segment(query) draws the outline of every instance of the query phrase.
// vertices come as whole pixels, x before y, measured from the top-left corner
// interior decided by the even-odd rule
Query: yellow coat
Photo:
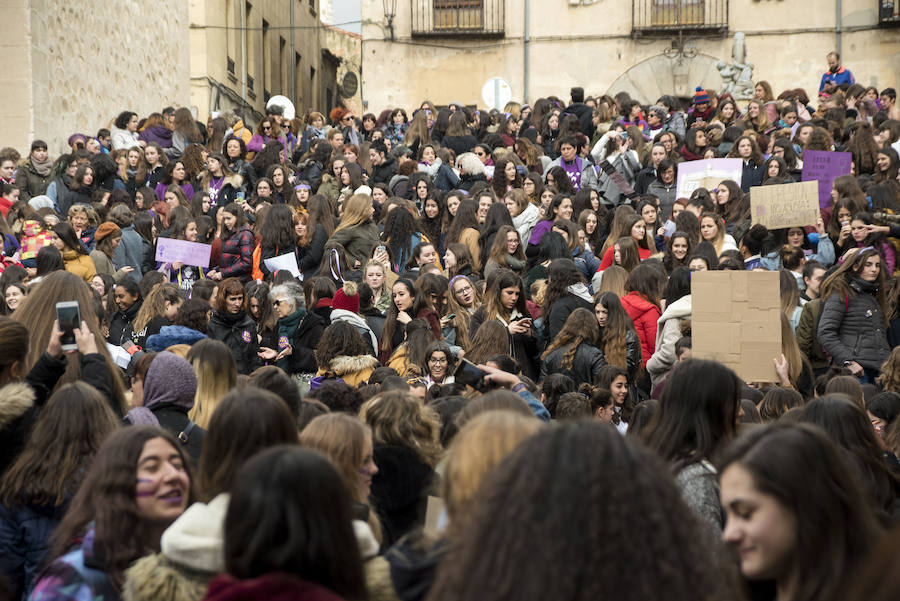
[[[349,386],[354,388],[358,387],[361,383],[367,383],[371,374],[380,364],[378,360],[372,355],[349,356],[340,355],[333,358],[330,364],[329,369],[321,368],[317,371],[317,376],[322,376],[340,378]]]
[[[66,270],[82,278],[86,283],[90,283],[93,277],[98,273],[94,262],[89,255],[80,254],[73,250],[68,250],[62,253]]]

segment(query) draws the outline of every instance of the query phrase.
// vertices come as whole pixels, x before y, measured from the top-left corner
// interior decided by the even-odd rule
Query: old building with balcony
[[[697,85],[718,90],[722,85],[718,63],[734,65],[735,33],[744,33],[745,62],[753,64],[753,80],[766,79],[777,90],[801,86],[814,95],[826,65],[826,53],[837,49],[860,83],[881,88],[900,85],[900,27],[900,0],[831,0],[815,3],[780,0],[422,0],[362,0],[362,98],[372,111],[387,106],[415,107],[426,98],[440,105],[455,102],[484,106],[480,90],[489,79],[499,77],[509,83],[514,100],[527,101],[553,94],[567,97],[570,86],[581,85],[591,94],[625,91],[645,102],[655,101],[662,92],[689,98]]]

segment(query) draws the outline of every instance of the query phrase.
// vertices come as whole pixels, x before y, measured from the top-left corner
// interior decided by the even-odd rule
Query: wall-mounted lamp
[[[390,34],[391,41],[393,42],[395,38],[393,24],[393,20],[396,15],[396,10],[397,0],[382,0],[383,4],[384,14]]]

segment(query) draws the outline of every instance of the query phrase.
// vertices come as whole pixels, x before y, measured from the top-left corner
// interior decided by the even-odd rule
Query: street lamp
[[[382,0],[383,2],[384,15],[390,32],[391,41],[393,42],[395,38],[394,35],[393,20],[396,14],[396,10],[397,0]]]

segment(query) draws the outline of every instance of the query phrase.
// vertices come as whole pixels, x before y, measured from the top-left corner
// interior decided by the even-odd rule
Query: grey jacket
[[[874,294],[858,291],[857,294],[845,300],[837,294],[830,295],[824,303],[817,331],[819,341],[824,351],[829,354],[836,365],[841,365],[847,361],[854,361],[866,368],[879,370],[891,351],[887,341],[886,320]],[[857,283],[851,281],[851,289]]]
[[[113,264],[116,270],[118,270],[126,266],[130,266],[135,269],[127,276],[139,283],[142,276],[141,269],[143,258],[143,242],[141,237],[134,229],[133,225],[121,228],[122,234],[122,240],[120,244],[114,252],[113,259]]]
[[[720,536],[723,528],[724,521],[720,498],[720,489],[716,470],[709,461],[703,460],[683,467],[675,477],[675,482],[688,506]]]

